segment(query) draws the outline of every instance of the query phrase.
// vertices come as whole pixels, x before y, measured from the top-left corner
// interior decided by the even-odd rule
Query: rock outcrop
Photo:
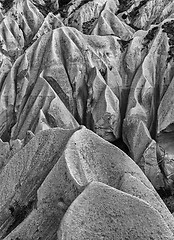
[[[136,0],[132,1],[122,0],[52,0],[9,0],[0,2],[0,239],[12,240],[49,239],[153,239],[174,239],[174,219],[161,198],[174,195],[174,170],[173,129],[174,50],[174,4],[172,0]]]
[[[174,226],[173,217],[151,184],[134,161],[118,148],[107,142],[83,126],[81,129],[67,130],[56,128],[41,131],[34,137],[19,151],[12,157],[1,173],[1,237],[7,240],[19,238],[20,239],[56,239],[56,234],[62,219],[66,211],[68,212],[71,207],[72,202],[78,200],[78,196],[83,195],[91,182],[102,182],[106,187],[117,190],[123,196],[130,196],[133,202],[134,199],[147,205],[161,219],[161,223],[158,222],[158,226],[168,229],[168,236],[173,236],[174,230]],[[123,239],[128,235],[124,226],[122,234],[118,228],[118,233],[124,236],[117,239]],[[101,190],[100,200],[101,206],[104,195]],[[93,198],[93,191],[89,191],[88,195]],[[143,230],[139,232],[135,229],[139,237],[142,234]],[[143,209],[137,209],[144,215]],[[117,208],[113,200],[112,205]],[[92,232],[91,238],[96,235]],[[135,223],[131,223],[133,228]],[[149,230],[149,234],[153,230]],[[100,193],[100,188],[97,187]],[[124,209],[125,206],[120,207]],[[167,229],[164,234],[165,237]]]
[[[147,239],[173,239],[173,235],[157,212],[145,202],[137,198],[108,186],[102,183],[96,182],[92,182],[70,206],[62,220],[58,233],[58,240],[73,239],[117,239],[121,240],[129,239],[131,240],[138,239],[142,240]]]

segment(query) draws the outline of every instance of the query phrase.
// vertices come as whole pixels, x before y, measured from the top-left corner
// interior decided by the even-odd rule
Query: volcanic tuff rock
[[[7,237],[4,239],[37,239],[42,238],[55,239],[57,230],[66,211],[71,204],[84,189],[93,181],[103,182],[114,189],[118,189],[123,195],[123,192],[127,193],[138,201],[142,201],[153,208],[157,215],[159,215],[162,222],[165,227],[173,237],[174,227],[173,217],[150,183],[135,162],[118,148],[107,142],[83,126],[81,129],[71,130],[65,130],[57,128],[42,131],[30,140],[26,146],[13,156],[1,173],[2,184],[1,185],[1,227],[2,237]],[[90,197],[94,196],[91,192]],[[27,160],[24,156],[28,156]],[[123,231],[127,230],[123,228]]]
[[[0,7],[0,239],[25,239],[92,239],[174,239],[174,219],[157,192],[166,197],[174,193],[173,109],[174,35],[174,4],[172,0],[163,1],[159,0],[75,0],[69,1],[53,0],[0,0]]]
[[[132,240],[157,239],[173,239],[173,235],[157,212],[145,202],[137,198],[99,182],[92,182],[70,206],[62,220],[61,225],[58,231],[58,240],[73,239],[106,239],[116,239],[123,240],[128,239]]]

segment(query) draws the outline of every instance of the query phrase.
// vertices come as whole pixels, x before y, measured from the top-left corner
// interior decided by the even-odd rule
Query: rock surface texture
[[[174,5],[173,0],[66,0],[0,0],[0,240],[119,240],[174,240],[174,160]]]

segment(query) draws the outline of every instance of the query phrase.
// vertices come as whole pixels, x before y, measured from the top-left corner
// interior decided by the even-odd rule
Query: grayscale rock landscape
[[[7,240],[174,240],[174,0],[168,0],[19,0],[0,0],[0,239]]]

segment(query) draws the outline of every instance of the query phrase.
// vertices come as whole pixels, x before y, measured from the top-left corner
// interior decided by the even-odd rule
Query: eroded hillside
[[[171,212],[174,212],[174,146],[174,117],[173,97],[174,81],[174,4],[172,0],[136,0],[132,1],[120,0],[74,0],[70,1],[46,0],[0,0],[0,15],[0,239],[11,240],[37,240],[56,239],[60,240],[77,239],[118,239],[143,240],[174,239],[174,220]],[[161,198],[166,201],[168,209]]]

